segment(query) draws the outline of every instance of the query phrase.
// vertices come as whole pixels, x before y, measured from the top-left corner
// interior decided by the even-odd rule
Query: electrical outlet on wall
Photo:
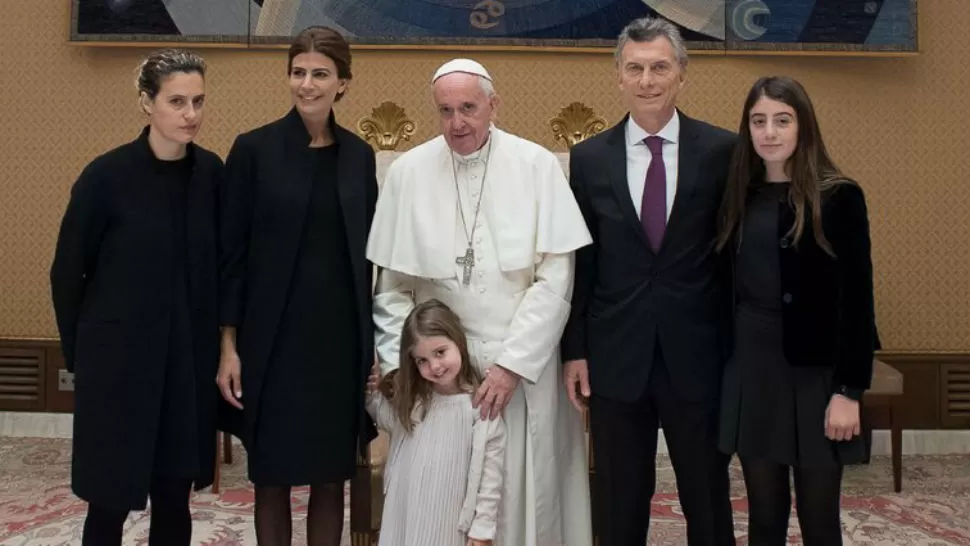
[[[74,391],[74,374],[63,369],[58,371],[58,391]]]

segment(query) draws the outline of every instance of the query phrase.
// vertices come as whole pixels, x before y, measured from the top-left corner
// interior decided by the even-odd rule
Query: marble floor
[[[942,546],[970,544],[970,455],[915,455],[905,457],[903,493],[893,494],[889,458],[877,455],[870,465],[849,468],[846,473],[842,509],[843,535],[847,545],[881,546],[885,545]],[[79,544],[86,504],[72,495],[69,488],[70,440],[61,438],[0,437],[0,544],[7,546],[63,546]],[[252,527],[253,492],[245,476],[245,452],[237,446],[233,464],[223,466],[223,481],[219,495],[204,490],[193,495],[194,545],[213,546],[255,545]],[[655,498],[649,544],[668,545],[686,544],[683,520],[677,500],[673,473],[668,460],[662,456],[658,462],[658,492]],[[732,470],[736,531],[740,544],[746,544],[747,507],[739,468],[735,465]],[[125,526],[125,545],[147,545],[148,513],[132,513]],[[293,494],[294,510],[298,521],[306,514],[306,491],[297,489]],[[305,530],[300,520],[294,527],[294,544],[305,544]],[[789,543],[799,544],[797,524],[792,517]],[[350,544],[345,532],[345,546]]]

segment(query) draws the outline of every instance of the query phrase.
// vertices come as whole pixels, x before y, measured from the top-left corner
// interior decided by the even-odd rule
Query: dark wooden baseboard
[[[970,353],[882,351],[877,354],[878,358],[902,372],[904,377],[904,393],[899,402],[899,415],[904,429],[957,429],[970,427]],[[58,339],[20,339],[0,337],[0,410],[52,412],[73,412],[73,391],[63,389],[59,384],[59,372],[65,368]],[[874,429],[888,429],[888,414],[884,407],[872,407],[867,411]]]

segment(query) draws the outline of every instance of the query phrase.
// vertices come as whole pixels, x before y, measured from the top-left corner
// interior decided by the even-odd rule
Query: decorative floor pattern
[[[935,546],[970,545],[970,455],[914,456],[904,458],[903,494],[893,494],[889,458],[878,457],[868,466],[850,467],[846,472],[842,510],[843,531],[846,545],[871,546]],[[7,546],[65,546],[79,544],[86,505],[71,493],[69,486],[70,440],[61,439],[0,437],[0,544]],[[245,452],[237,446],[233,465],[223,465],[222,492],[217,496],[205,490],[193,496],[193,545],[206,546],[255,545],[252,521],[253,492],[245,476]],[[649,544],[666,545],[686,544],[683,520],[677,500],[673,472],[667,459],[661,457],[658,461],[658,479]],[[746,544],[747,506],[739,468],[735,465],[732,470],[736,531],[740,544]],[[148,513],[131,513],[125,527],[125,545],[147,545]],[[294,512],[298,521],[294,527],[294,544],[305,544],[305,531],[302,522],[306,507],[306,489],[296,489],[293,496]],[[792,517],[789,543],[799,544],[797,520]],[[345,531],[344,546],[350,544]]]

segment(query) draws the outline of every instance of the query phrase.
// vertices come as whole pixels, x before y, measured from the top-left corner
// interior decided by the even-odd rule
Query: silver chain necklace
[[[461,195],[457,175],[457,165],[454,156],[454,152],[450,150],[453,170],[453,179],[455,184],[457,200],[456,205],[459,211],[463,229],[465,235],[467,240],[467,247],[464,255],[457,257],[455,263],[463,267],[462,282],[467,287],[470,283],[473,269],[475,265],[475,255],[473,245],[474,234],[477,227],[477,221],[484,192],[484,186],[491,157],[491,152],[492,138],[489,134],[488,141],[488,146],[486,153],[485,166],[481,182],[479,194],[475,209],[472,228],[470,235],[467,225],[461,201]]]

